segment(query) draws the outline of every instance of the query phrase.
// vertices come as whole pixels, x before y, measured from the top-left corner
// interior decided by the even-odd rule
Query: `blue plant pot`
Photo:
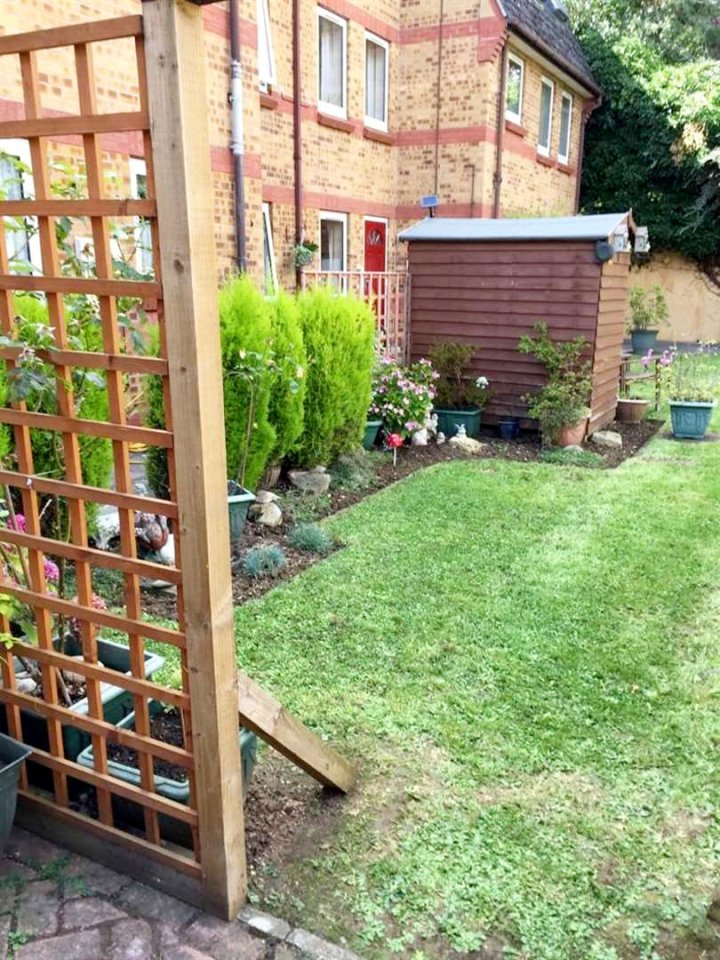
[[[459,425],[464,425],[467,437],[478,437],[482,411],[478,409],[471,409],[459,410],[435,408],[433,412],[438,416],[438,431],[444,433],[447,438],[454,436],[458,431]]]
[[[696,402],[670,401],[671,422],[673,435],[677,438],[699,440],[703,438],[709,426],[715,406],[715,402]]]
[[[520,428],[520,422],[519,418],[505,418],[507,419],[500,420],[498,426],[501,439],[508,441],[515,440],[519,436]]]
[[[365,428],[363,442],[364,449],[369,450],[373,449],[376,443],[379,431],[382,425],[382,420],[367,420]]]
[[[647,354],[648,351],[655,348],[658,335],[658,330],[632,329],[631,335],[632,352],[638,354]]]
[[[256,498],[252,493],[233,480],[227,480],[227,498],[229,515],[230,537],[231,543],[235,543],[240,539],[247,519],[249,508]]]

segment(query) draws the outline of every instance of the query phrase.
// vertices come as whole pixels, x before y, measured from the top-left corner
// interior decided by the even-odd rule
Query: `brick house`
[[[270,272],[286,288],[295,285],[293,251],[298,232],[320,247],[314,265],[324,270],[391,270],[402,266],[405,252],[395,244],[398,232],[421,216],[420,197],[437,194],[439,214],[447,216],[561,215],[576,212],[584,123],[600,95],[559,0],[439,0],[435,3],[405,0],[237,0],[236,56],[240,64],[244,129],[243,176],[247,267],[260,280]],[[231,8],[235,0],[203,6],[208,77],[208,113],[215,188],[216,242],[223,272],[236,262],[235,165],[231,152],[230,67]],[[141,0],[88,0],[70,5],[60,0],[3,0],[0,35],[140,12]],[[135,65],[129,46],[126,58],[98,43],[96,58],[101,110],[136,110]],[[106,171],[122,195],[142,195],[145,174],[141,137],[127,133],[104,142]],[[71,50],[59,49],[40,62],[43,109],[59,114],[77,111]],[[0,119],[21,118],[19,74],[0,70]],[[50,144],[54,160],[80,167],[81,147],[69,138]],[[33,244],[16,232],[9,237],[15,256],[34,258]],[[24,143],[3,140],[0,150],[28,162]],[[32,190],[28,172],[9,190]],[[148,268],[147,254],[139,249],[137,266]],[[299,38],[300,53],[295,71],[294,38]],[[78,251],[87,240],[76,227]]]

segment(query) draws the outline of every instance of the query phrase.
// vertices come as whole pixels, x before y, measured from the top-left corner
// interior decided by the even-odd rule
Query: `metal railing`
[[[302,275],[302,289],[318,285],[330,286],[341,292],[353,294],[370,303],[376,315],[378,335],[382,338],[385,353],[400,362],[407,363],[408,347],[408,319],[410,279],[408,272],[400,271],[370,272],[366,271],[323,271],[305,269]]]

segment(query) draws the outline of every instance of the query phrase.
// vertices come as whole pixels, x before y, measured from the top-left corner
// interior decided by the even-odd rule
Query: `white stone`
[[[458,433],[448,441],[449,445],[465,453],[475,455],[482,453],[486,445],[477,440]]]
[[[120,527],[119,512],[117,508],[113,507],[103,507],[97,517],[95,538],[98,549],[107,549],[110,541],[114,538],[120,536]]]
[[[612,431],[596,431],[589,439],[598,446],[614,449],[622,448],[623,443],[621,434]]]
[[[18,692],[26,694],[33,694],[37,689],[37,684],[35,680],[28,676],[16,679],[16,684]]]
[[[289,472],[288,477],[292,485],[304,492],[320,495],[325,493],[329,488],[331,479],[324,467],[319,467],[310,471],[292,470]]]
[[[563,448],[566,452],[577,453],[583,453],[584,451],[582,446],[577,444],[571,444]]]
[[[438,445],[443,445],[446,441],[446,437],[445,435],[442,431],[438,431],[436,435],[436,441]]]
[[[428,429],[424,427],[416,431],[412,434],[411,443],[412,446],[428,446]]]
[[[271,491],[263,490],[258,490],[256,494],[255,501],[258,504],[265,504],[275,502],[279,500],[279,495]]]
[[[158,552],[158,557],[160,562],[171,567],[175,565],[175,557],[174,534],[170,533],[166,543]]]
[[[283,516],[281,508],[274,502],[268,502],[266,503],[257,503],[252,505],[249,512],[249,516],[253,523],[257,523],[272,528],[278,527],[282,524]]]

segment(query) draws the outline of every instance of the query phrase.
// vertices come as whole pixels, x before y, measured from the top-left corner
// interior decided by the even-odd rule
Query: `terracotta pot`
[[[618,398],[616,412],[616,420],[620,422],[635,423],[641,422],[644,418],[649,406],[649,400],[622,398]]]
[[[587,425],[587,417],[577,423],[563,428],[553,437],[553,446],[563,447],[581,444],[585,437]]]

